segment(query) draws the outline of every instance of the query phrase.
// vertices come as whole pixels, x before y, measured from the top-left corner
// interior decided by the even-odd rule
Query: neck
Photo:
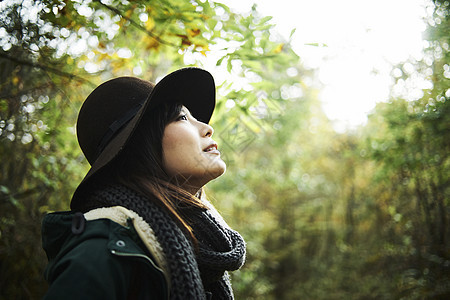
[[[198,197],[201,191],[201,186],[200,188],[193,186],[181,186],[182,190],[183,189],[194,196]]]
[[[191,181],[184,178],[182,178],[176,177],[175,180],[172,180],[172,183],[176,184],[179,188],[181,188],[187,192],[193,195],[193,196],[197,196],[197,195],[201,190],[203,186],[204,185],[194,183]]]

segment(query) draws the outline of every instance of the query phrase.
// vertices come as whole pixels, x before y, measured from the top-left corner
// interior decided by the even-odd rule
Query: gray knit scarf
[[[170,298],[183,300],[190,299],[234,299],[227,271],[237,270],[243,265],[245,258],[245,242],[239,234],[215,218],[211,212],[195,208],[187,208],[189,215],[189,223],[198,241],[198,249],[194,250],[193,245],[183,232],[166,211],[133,190],[122,185],[115,185],[103,188],[92,193],[87,200],[85,209],[120,205],[137,213],[148,223],[153,230],[165,253],[171,275],[171,283]]]

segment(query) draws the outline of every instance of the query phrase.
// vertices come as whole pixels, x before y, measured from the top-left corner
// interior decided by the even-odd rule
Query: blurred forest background
[[[248,243],[248,260],[243,269],[233,274],[233,283],[237,299],[450,299],[450,181],[450,85],[449,48],[450,40],[449,1],[430,1],[433,13],[429,15],[424,59],[394,66],[396,83],[405,86],[415,76],[421,75],[432,83],[432,88],[423,91],[423,97],[415,101],[407,101],[398,97],[377,105],[366,125],[344,133],[336,133],[322,110],[318,97],[320,87],[313,71],[302,66],[301,55],[291,49],[290,42],[273,34],[270,17],[261,16],[255,7],[247,14],[236,14],[223,4],[207,0],[110,1],[82,0],[5,0],[0,4],[0,299],[40,299],[47,289],[42,275],[47,260],[41,247],[40,226],[43,215],[50,211],[68,209],[71,195],[88,168],[76,140],[74,125],[81,103],[96,85],[114,76],[131,75],[153,80],[177,68],[187,65],[204,66],[205,57],[217,57],[217,68],[228,75],[218,88],[218,106],[212,121],[228,167],[227,174],[208,185],[208,195],[232,226],[241,232]]]

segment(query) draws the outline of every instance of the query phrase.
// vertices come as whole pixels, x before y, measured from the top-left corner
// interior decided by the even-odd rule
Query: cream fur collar
[[[140,238],[155,260],[156,265],[162,269],[167,281],[170,286],[169,275],[169,270],[164,252],[152,228],[136,213],[121,206],[115,206],[113,207],[107,207],[94,209],[84,214],[85,219],[89,221],[99,219],[109,219],[123,226],[127,226],[127,221],[131,220],[134,227]]]

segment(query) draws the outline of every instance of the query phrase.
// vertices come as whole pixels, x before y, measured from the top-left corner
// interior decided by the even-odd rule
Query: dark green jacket
[[[81,214],[77,216],[70,212],[51,213],[44,218],[42,229],[43,247],[47,254],[49,262],[45,272],[45,277],[49,284],[49,289],[44,299],[62,299],[66,300],[75,299],[168,299],[168,290],[166,281],[162,270],[156,266],[153,260],[139,238],[131,223],[126,227],[107,219],[100,219],[89,221],[85,221]]]

